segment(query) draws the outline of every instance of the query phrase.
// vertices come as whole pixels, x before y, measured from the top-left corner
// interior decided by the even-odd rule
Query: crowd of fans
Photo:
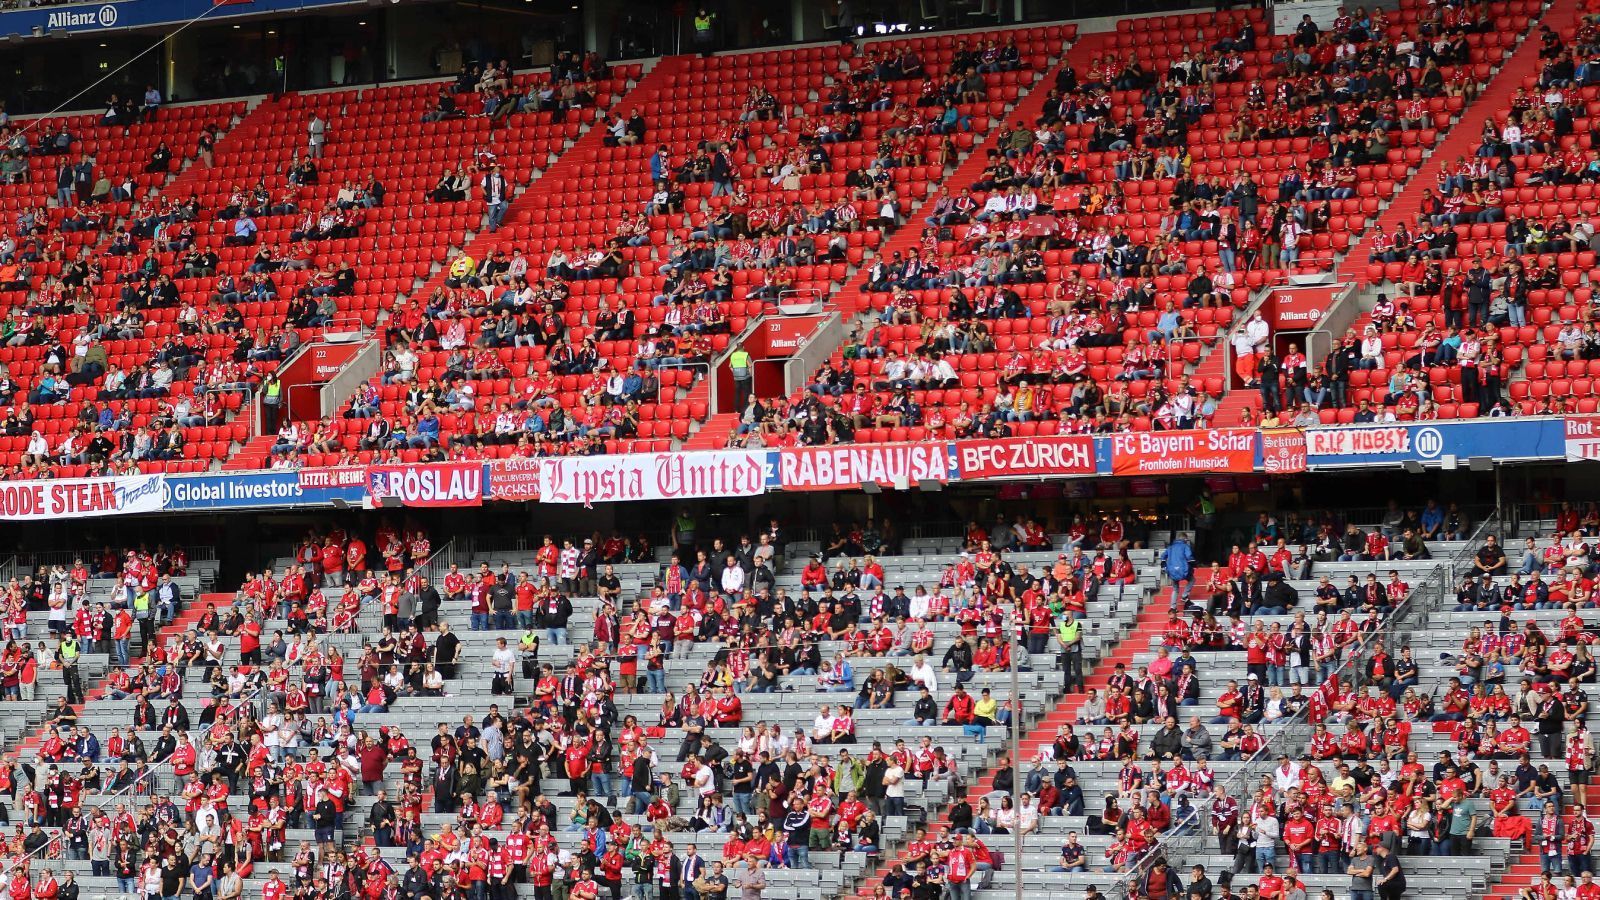
[[[1165,571],[1191,586],[1188,607],[1176,606],[1154,662],[1132,669],[1118,663],[1105,689],[1085,692],[1078,717],[1032,760],[1002,758],[993,785],[1001,793],[1022,778],[1020,807],[997,794],[970,806],[956,756],[927,735],[857,742],[857,711],[895,709],[910,726],[959,726],[967,740],[1013,725],[1017,709],[974,680],[983,673],[1059,666],[1068,690],[1083,690],[1082,619],[1102,589],[1134,579],[1127,552],[1148,539],[1132,515],[1078,516],[1058,548],[1037,521],[969,523],[963,553],[926,583],[893,583],[876,556],[895,551],[894,524],[837,525],[818,556],[800,563],[798,593],[774,585],[790,539],[778,522],[734,542],[696,540],[693,518],[680,515],[663,566],[648,539],[614,533],[543,539],[528,568],[449,569],[436,584],[418,574],[432,552],[426,532],[383,521],[370,535],[335,528],[305,535],[286,570],[248,573],[229,607],[208,606],[184,632],[150,636],[183,602],[162,588],[187,565],[182,550],[104,552],[87,563],[46,571],[12,589],[24,605],[42,594],[65,643],[40,667],[100,648],[115,658],[104,696],[134,701],[129,726],[102,733],[103,715],[81,724],[73,684],[51,710],[35,760],[10,757],[0,769],[20,798],[15,877],[48,882],[51,858],[87,859],[134,890],[165,876],[225,880],[265,873],[287,893],[482,890],[523,882],[580,891],[760,878],[773,868],[810,868],[812,852],[882,853],[884,819],[953,796],[946,832],[915,831],[883,890],[911,897],[927,885],[982,884],[995,866],[985,838],[1038,830],[1044,817],[1089,815],[1088,831],[1114,837],[1103,859],[1088,859],[1074,836],[1062,852],[1062,870],[1131,871],[1160,835],[1205,813],[1221,824],[1231,809],[1208,763],[1253,754],[1275,723],[1308,707],[1319,727],[1301,761],[1220,829],[1241,873],[1278,861],[1269,838],[1330,816],[1357,820],[1350,865],[1360,870],[1369,833],[1378,853],[1428,853],[1463,793],[1440,779],[1441,801],[1407,744],[1413,722],[1456,720],[1465,761],[1480,745],[1527,750],[1522,721],[1545,723],[1551,698],[1575,704],[1582,689],[1531,672],[1514,699],[1484,690],[1494,677],[1470,666],[1443,697],[1420,692],[1410,650],[1370,652],[1361,671],[1330,674],[1410,591],[1399,578],[1317,590],[1314,608],[1297,601],[1283,566],[1250,543],[1196,586],[1186,540],[1163,552]],[[442,612],[469,611],[469,633],[486,629],[494,708],[428,738],[361,721],[411,697],[451,697],[462,678],[482,675]],[[751,719],[740,697],[800,689],[838,695],[806,725]],[[1249,678],[1227,683],[1210,723],[1183,709],[1200,703],[1200,650],[1241,652]],[[406,847],[404,866],[343,843],[344,811],[362,791],[376,847]],[[1121,763],[1113,795],[1086,798],[1075,764]],[[1433,505],[1419,513],[1396,510],[1373,534],[1444,527]],[[1321,525],[1262,515],[1256,537],[1305,538]],[[648,590],[627,591],[613,567],[638,561],[662,565]],[[618,711],[617,694],[660,695],[655,722]],[[118,585],[105,605],[55,604],[105,577]],[[570,639],[578,596],[596,595],[588,643]],[[143,659],[123,656],[131,616],[150,616]],[[1381,817],[1414,808],[1430,813],[1390,842]],[[1344,861],[1291,842],[1290,871]],[[708,865],[672,836],[722,843],[722,860]],[[1014,564],[1007,550],[1059,551],[1054,565]],[[1243,616],[1289,613],[1293,621],[1245,625]],[[314,828],[317,840],[289,847],[291,828]],[[1515,827],[1515,814],[1495,809],[1496,834]],[[560,662],[541,660],[541,648],[572,645]],[[424,811],[453,818],[435,831],[422,825]],[[554,839],[559,832],[581,833],[576,851]],[[110,809],[93,804],[95,793],[118,792]],[[381,629],[360,626],[361,615],[381,614]],[[0,673],[12,697],[11,651]],[[335,634],[364,634],[357,651]]]
[[[515,246],[479,261],[462,255],[424,304],[396,308],[383,383],[409,386],[404,409],[388,426],[400,436],[375,435],[376,449],[418,449],[427,457],[471,456],[475,447],[512,444],[515,456],[602,452],[605,441],[639,436],[639,403],[653,402],[661,391],[657,371],[705,363],[741,325],[745,300],[771,305],[788,292],[816,284],[815,266],[860,261],[851,254],[859,239],[901,225],[901,184],[915,167],[943,169],[959,158],[955,132],[971,129],[964,104],[980,102],[989,91],[984,74],[1015,71],[1026,63],[1009,39],[969,48],[963,42],[941,74],[927,69],[914,50],[866,54],[818,108],[792,112],[765,85],[752,85],[742,108],[685,156],[663,143],[647,159],[653,192],[641,213],[624,217],[606,246],[553,246],[541,265]],[[630,305],[631,294],[614,308],[605,298],[583,318],[572,285],[596,279],[638,279],[653,284],[650,310]],[[607,119],[607,144],[626,147],[649,141],[652,126],[644,113],[637,110]],[[860,165],[845,173],[844,189],[804,202],[795,195],[804,179],[838,172],[845,161]],[[450,409],[468,414],[436,430],[419,395],[426,391],[450,396]],[[575,405],[554,405],[551,378],[582,376]],[[447,351],[450,358],[420,385],[415,363],[418,353]],[[510,396],[476,394],[475,378],[511,378]],[[473,177],[457,170],[440,182],[441,197],[463,195]],[[501,350],[536,347],[536,361],[510,369]],[[366,416],[378,405],[371,396],[352,406]],[[712,187],[709,200],[685,193],[695,185]],[[628,251],[655,246],[654,262]],[[755,131],[762,123],[777,123],[776,131]]]

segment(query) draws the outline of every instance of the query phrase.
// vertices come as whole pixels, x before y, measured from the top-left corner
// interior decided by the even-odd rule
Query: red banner
[[[1335,297],[1345,289],[1345,285],[1317,286],[1275,288],[1271,294],[1272,314],[1270,319],[1274,330],[1313,330],[1332,304]]]
[[[1255,430],[1235,428],[1188,431],[1146,432],[1117,434],[1112,437],[1112,474],[1120,476],[1228,472],[1252,472],[1254,468],[1257,434]]]
[[[1288,474],[1305,472],[1307,464],[1307,445],[1304,431],[1297,429],[1284,429],[1282,430],[1263,430],[1261,434],[1263,471],[1269,474]]]
[[[448,462],[442,463],[373,467],[368,469],[368,492],[374,501],[397,497],[404,506],[425,507],[480,506],[484,498],[484,464],[480,462]]]
[[[927,443],[871,444],[781,449],[779,467],[784,490],[825,490],[855,487],[867,482],[904,489],[920,481],[948,482],[950,478],[950,459],[944,442]]]
[[[360,348],[360,344],[317,344],[309,351],[312,370],[312,377],[315,381],[322,382],[329,380],[340,371],[347,362],[356,355]]]
[[[539,499],[540,459],[531,457],[514,457],[494,460],[489,463],[489,497],[499,500],[528,501]]]
[[[1056,435],[1030,438],[1010,438],[990,440],[964,440],[955,442],[957,466],[962,480],[1041,475],[1072,475],[1095,474],[1096,466],[1093,440],[1090,436],[1072,435]]]
[[[809,315],[805,316],[778,316],[769,318],[762,323],[760,338],[765,340],[765,356],[772,358],[789,357],[795,353],[825,317],[821,315]]]

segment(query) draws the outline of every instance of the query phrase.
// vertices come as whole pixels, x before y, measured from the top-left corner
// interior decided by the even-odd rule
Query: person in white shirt
[[[1180,428],[1191,427],[1195,411],[1194,396],[1186,393],[1177,393],[1172,396],[1169,402],[1172,416],[1177,419]]]
[[[297,424],[291,421],[286,423],[279,429],[276,443],[273,448],[273,453],[280,453],[296,447],[300,444],[300,431]]]
[[[1009,208],[1008,197],[1006,193],[996,191],[989,195],[981,211],[976,214],[975,219],[986,222],[995,216],[1005,214]]]
[[[703,798],[709,796],[717,791],[717,787],[712,767],[708,765],[701,765],[696,768],[692,783],[698,797]]]
[[[1585,570],[1589,564],[1590,549],[1580,532],[1573,531],[1563,549],[1567,566],[1574,566]]]
[[[927,381],[932,370],[932,366],[926,358],[918,356],[910,361],[907,378],[914,385],[924,385]]]
[[[904,783],[905,771],[891,755],[888,760],[888,765],[882,776],[885,793],[882,816],[886,817],[905,815],[905,787]]]
[[[883,369],[883,380],[891,388],[899,387],[901,382],[905,382],[907,375],[907,364],[902,358],[892,355],[885,363]]]
[[[416,355],[406,344],[402,344],[392,352],[396,373],[388,383],[408,382],[413,380],[418,360]]]
[[[1263,816],[1252,821],[1256,832],[1254,846],[1258,848],[1275,848],[1281,831],[1278,819],[1272,816]]]
[[[424,674],[424,691],[426,696],[446,696],[444,693],[444,680],[442,674],[431,668]]]
[[[913,658],[913,663],[907,674],[911,683],[926,687],[931,694],[937,694],[938,690],[937,672],[926,660],[923,656],[919,655]]]
[[[1285,792],[1291,789],[1300,787],[1302,778],[1302,765],[1293,761],[1285,754],[1280,759],[1279,764],[1273,771],[1272,775],[1274,790],[1280,792]]]
[[[511,650],[505,638],[498,638],[496,644],[496,648],[492,656],[492,668],[496,681],[494,689],[498,694],[503,686],[505,693],[511,693],[513,688],[514,671],[517,663],[515,651]]]
[[[1523,139],[1523,132],[1518,121],[1514,119],[1508,121],[1501,134],[1502,141],[1511,148],[1512,152],[1519,155],[1524,155],[1532,152],[1531,145]]]
[[[825,742],[831,737],[834,718],[830,706],[823,705],[814,720],[810,738],[815,742]]]
[[[269,703],[269,711],[259,724],[263,739],[263,743],[270,757],[276,761],[281,761],[283,756],[280,738],[280,730],[284,722],[283,717],[277,710],[276,703]]]
[[[1235,356],[1240,357],[1252,356],[1256,351],[1256,345],[1246,326],[1235,332],[1232,338],[1232,342]]]
[[[83,458],[82,450],[78,442],[78,434],[69,431],[63,438],[57,448],[57,457],[60,464],[65,465],[81,464]]]
[[[884,228],[894,227],[900,224],[901,219],[897,197],[892,193],[880,203],[879,214],[880,226]]]
[[[1010,795],[1005,795],[1001,799],[999,808],[993,810],[991,818],[994,829],[1008,834],[1017,826],[1018,812],[1013,806]]]
[[[909,618],[915,621],[926,618],[930,606],[928,594],[919,590],[911,596],[909,606]]]
[[[721,587],[724,594],[735,595],[743,593],[745,583],[745,573],[742,567],[736,563],[724,569],[721,578]]]
[[[65,583],[58,583],[51,586],[47,603],[49,611],[48,616],[51,634],[67,632],[66,622],[70,600]]]
[[[1244,332],[1248,337],[1254,350],[1258,352],[1267,348],[1270,334],[1270,327],[1258,311],[1246,325]]]
[[[1292,266],[1297,261],[1299,252],[1298,241],[1304,230],[1302,226],[1292,218],[1285,221],[1280,230],[1280,262],[1282,266],[1287,267]]]
[[[1021,800],[1021,807],[1019,813],[1019,825],[1022,835],[1027,835],[1037,831],[1040,826],[1040,814],[1037,800],[1028,793],[1023,793]]]
[[[1576,323],[1569,320],[1564,323],[1557,337],[1557,341],[1561,346],[1561,357],[1568,360],[1576,359],[1581,352],[1584,342],[1583,331]]]
[[[1363,337],[1361,344],[1361,355],[1363,362],[1370,361],[1374,364],[1365,368],[1380,368],[1384,358],[1383,346],[1381,336],[1376,328],[1369,326]]]

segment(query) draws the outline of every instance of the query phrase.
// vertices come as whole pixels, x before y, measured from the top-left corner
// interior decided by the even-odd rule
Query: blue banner
[[[261,472],[183,476],[170,474],[165,480],[165,509],[170,511],[275,508],[331,505],[335,499],[359,506],[367,494],[364,485],[316,487],[303,487],[298,471],[268,471]]]
[[[1509,418],[1381,424],[1306,429],[1307,465],[1314,469],[1398,464],[1409,461],[1437,464],[1446,456],[1454,456],[1464,465],[1470,457],[1487,457],[1499,462],[1565,459],[1566,439],[1563,419],[1551,418]]]
[[[116,0],[116,2],[90,3],[5,10],[0,13],[0,36],[17,35],[23,38],[61,32],[76,34],[103,33],[114,30],[179,24],[203,16],[205,20],[218,20],[241,16],[269,14],[288,14],[316,8],[359,4],[345,0],[249,0],[245,2],[215,2],[208,0]]]

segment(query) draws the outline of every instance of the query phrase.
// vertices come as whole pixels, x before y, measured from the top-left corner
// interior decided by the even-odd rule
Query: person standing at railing
[[[76,635],[68,634],[59,637],[54,660],[61,668],[68,704],[79,704],[84,702],[84,694],[79,673],[78,665],[80,654],[80,643]]]
[[[1083,671],[1083,636],[1082,627],[1071,610],[1065,610],[1057,627],[1057,641],[1061,648],[1061,664],[1063,676],[1062,692],[1082,691],[1085,687]]]

